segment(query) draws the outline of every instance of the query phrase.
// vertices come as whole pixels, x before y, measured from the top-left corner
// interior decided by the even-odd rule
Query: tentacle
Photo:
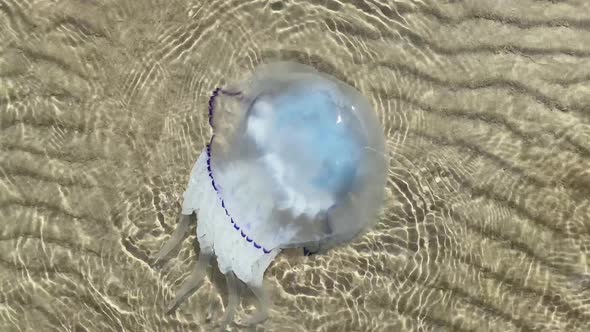
[[[258,301],[258,306],[255,313],[248,317],[243,319],[236,324],[246,327],[255,325],[260,323],[266,320],[269,316],[270,298],[267,292],[264,288],[262,284],[262,279],[258,282],[251,282],[247,284],[248,288],[251,289]]]
[[[228,325],[232,322],[237,310],[239,304],[238,283],[237,279],[235,275],[232,271],[228,271],[225,275],[227,285],[228,295],[228,303],[225,312],[224,317],[221,322],[220,331],[225,331]]]
[[[185,215],[181,214],[176,228],[171,236],[158,253],[154,264],[161,264],[165,262],[165,258],[175,249],[176,249],[185,238],[188,231],[190,227],[191,220],[190,215]]]
[[[174,300],[168,305],[167,313],[170,313],[176,310],[181,303],[199,288],[200,285],[206,275],[207,268],[213,255],[213,250],[209,248],[201,248],[201,252],[199,253],[199,257],[191,274],[183,283],[180,287],[175,296]]]

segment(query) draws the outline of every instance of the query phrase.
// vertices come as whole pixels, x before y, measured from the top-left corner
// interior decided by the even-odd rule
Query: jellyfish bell
[[[233,198],[233,204],[241,210],[252,205],[252,200],[268,199],[270,219],[261,218],[251,222],[290,229],[291,238],[278,238],[273,234],[259,234],[259,240],[266,239],[271,247],[293,247],[309,242],[318,242],[350,238],[376,220],[375,215],[382,201],[386,169],[384,158],[384,138],[379,122],[366,100],[354,89],[330,76],[320,73],[309,67],[291,63],[276,63],[260,67],[249,80],[233,89],[240,92],[240,97],[220,96],[213,117],[214,133],[211,164],[221,187],[233,187],[226,181],[229,167],[248,164],[259,170],[246,181],[266,192],[261,196],[245,195]],[[318,224],[314,232],[305,231],[314,224]],[[220,130],[215,129],[221,121]]]
[[[210,143],[194,165],[184,199],[181,220],[170,240],[162,249],[157,259],[162,258],[174,248],[188,228],[189,219],[185,216],[198,213],[197,237],[201,251],[196,270],[179,292],[173,306],[204,276],[202,269],[214,253],[220,269],[227,277],[230,296],[224,325],[233,319],[237,299],[232,288],[237,278],[249,286],[260,301],[259,311],[248,322],[255,323],[266,318],[267,298],[261,288],[264,271],[281,249],[299,247],[322,253],[335,246],[351,241],[374,223],[383,199],[386,176],[385,141],[381,127],[367,100],[355,89],[331,76],[321,73],[310,67],[290,62],[280,62],[257,67],[249,78],[233,86],[215,91],[210,101],[209,118],[213,133]]]

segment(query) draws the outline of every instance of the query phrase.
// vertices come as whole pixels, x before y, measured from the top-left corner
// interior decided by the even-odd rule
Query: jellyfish
[[[224,274],[228,289],[228,301],[221,323],[222,330],[233,321],[239,304],[238,287],[240,282],[246,285],[257,299],[256,311],[239,324],[252,326],[268,318],[269,298],[263,287],[264,272],[281,250],[288,248],[302,248],[304,255],[323,254],[330,249],[350,242],[374,225],[383,202],[387,162],[383,130],[367,99],[351,86],[309,66],[291,62],[277,62],[258,66],[247,79],[230,86],[214,90],[209,101],[209,121],[212,131],[211,138],[193,166],[184,196],[180,218],[175,230],[155,259],[162,260],[179,245],[190,227],[192,213],[197,215],[196,232],[200,251],[193,272],[180,287],[168,308],[171,312],[193,291],[197,289],[206,274],[205,270],[214,256],[217,260],[219,270]]]

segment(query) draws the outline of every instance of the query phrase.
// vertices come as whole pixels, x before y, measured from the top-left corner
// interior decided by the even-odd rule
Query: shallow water
[[[42,1],[9,0],[0,4],[0,331],[212,331],[222,314],[226,296],[222,277],[214,270],[201,288],[171,316],[163,311],[179,284],[186,278],[196,257],[192,236],[167,266],[153,267],[154,257],[174,228],[191,166],[208,138],[207,102],[211,89],[244,76],[257,64],[277,59],[298,61],[328,72],[358,88],[369,97],[384,125],[392,158],[387,189],[387,204],[378,226],[357,242],[324,256],[305,258],[300,252],[281,255],[265,273],[274,303],[269,320],[255,330],[270,331],[590,331],[590,1],[513,0],[494,1],[262,0]],[[242,310],[251,310],[251,301],[244,301]]]

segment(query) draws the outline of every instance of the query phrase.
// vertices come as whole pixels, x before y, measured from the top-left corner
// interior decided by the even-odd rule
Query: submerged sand
[[[245,0],[58,1],[44,2],[8,0],[0,3],[0,331],[214,331],[226,298],[222,276],[214,270],[199,290],[172,315],[164,315],[164,307],[190,271],[196,257],[193,235],[167,266],[155,267],[153,258],[175,226],[189,170],[208,138],[207,101],[212,89],[244,76],[257,64],[278,59],[298,61],[328,72],[358,88],[370,99],[384,125],[392,158],[387,187],[387,204],[378,226],[357,242],[323,256],[308,258],[293,254],[281,255],[265,274],[274,302],[270,318],[257,331],[590,331],[590,1],[516,0],[511,1]],[[244,301],[242,310],[251,310],[251,301]]]

